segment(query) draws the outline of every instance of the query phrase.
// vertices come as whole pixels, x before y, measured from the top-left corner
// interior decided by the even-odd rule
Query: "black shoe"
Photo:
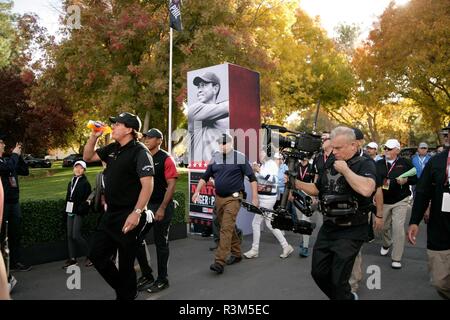
[[[10,267],[10,271],[15,271],[26,272],[31,270],[33,268],[29,265],[26,265],[19,262],[14,265]]]
[[[150,288],[147,289],[147,292],[152,293],[160,292],[161,291],[169,287],[169,283],[168,279],[162,279],[164,280],[157,279]]]
[[[211,270],[217,273],[218,274],[222,274],[224,270],[224,266],[216,262],[214,263],[210,266],[210,270]]]
[[[242,257],[241,256],[237,257],[237,256],[232,255],[227,259],[226,263],[227,265],[231,265],[237,263],[239,263],[242,259]]]
[[[77,260],[75,259],[68,259],[65,263],[65,265],[61,268],[66,269],[70,266],[73,265],[77,265]]]
[[[211,232],[209,231],[204,231],[201,233],[201,237],[210,237],[211,236]]]
[[[137,290],[139,291],[143,291],[149,288],[154,284],[155,280],[152,274],[151,274],[147,276],[142,276],[138,279],[137,284]]]

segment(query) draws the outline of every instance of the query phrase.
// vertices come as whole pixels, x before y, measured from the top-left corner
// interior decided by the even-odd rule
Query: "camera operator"
[[[299,164],[298,169],[297,179],[303,182],[309,183],[314,181],[315,177],[315,173],[313,167],[313,165],[309,163],[308,155],[305,154],[301,160]],[[309,242],[310,236],[305,234],[302,237],[302,242],[299,246],[299,256],[305,258],[309,256]],[[300,219],[310,222],[311,218],[304,214],[297,208],[294,207],[293,215],[292,217],[294,222],[296,222]],[[295,197],[291,194],[288,201],[293,201]],[[297,190],[292,192],[298,192]]]
[[[316,175],[315,176],[315,180],[316,182],[320,174],[322,176],[325,166],[332,162],[334,160],[334,156],[332,152],[332,148],[330,138],[330,133],[326,132],[324,132],[321,137],[322,143],[322,149],[316,156],[313,161],[313,167],[315,171]]]
[[[351,293],[349,281],[355,258],[368,235],[368,214],[376,184],[376,169],[373,161],[359,156],[358,151],[359,147],[353,130],[346,127],[337,127],[330,133],[331,145],[335,159],[332,163],[326,164],[323,174],[319,175],[317,183],[307,183],[296,180],[295,184],[296,188],[312,196],[319,196],[321,211],[324,215],[324,222],[320,230],[313,250],[311,274],[320,289],[331,299],[337,299],[348,300],[357,299],[357,295]]]

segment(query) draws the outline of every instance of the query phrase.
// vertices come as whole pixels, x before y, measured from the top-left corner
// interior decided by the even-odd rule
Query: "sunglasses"
[[[324,142],[328,140],[330,140],[330,138],[322,138],[322,142]]]
[[[390,151],[394,149],[392,148],[384,147],[385,152],[386,151]]]

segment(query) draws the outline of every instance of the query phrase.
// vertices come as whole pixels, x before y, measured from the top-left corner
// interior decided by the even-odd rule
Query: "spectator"
[[[5,135],[0,136],[0,137],[0,174],[4,189],[4,215],[0,240],[5,239],[5,222],[8,221],[8,236],[10,248],[10,271],[27,271],[31,270],[31,266],[24,264],[21,260],[21,223],[22,219],[19,201],[19,175],[25,176],[29,175],[29,169],[22,156],[22,144],[17,142],[9,157],[4,156],[5,152]]]
[[[63,268],[67,268],[71,265],[77,264],[77,248],[83,248],[85,252],[88,252],[88,244],[81,232],[83,219],[83,216],[87,215],[89,211],[89,207],[88,198],[91,192],[91,186],[85,175],[86,165],[85,161],[75,161],[73,168],[74,175],[72,178],[70,183],[68,184],[66,196],[66,206],[65,211],[67,215],[67,226],[68,248],[69,258],[66,262]],[[91,266],[92,264],[88,258],[86,258],[85,266]]]
[[[382,159],[382,156],[377,154],[378,150],[378,144],[375,142],[370,142],[366,147],[367,154],[375,161]]]
[[[391,267],[399,270],[402,266],[401,261],[404,249],[405,239],[405,223],[407,212],[410,206],[409,202],[409,198],[411,194],[409,186],[417,183],[417,176],[404,177],[400,178],[399,176],[413,168],[413,166],[410,160],[398,156],[400,152],[400,143],[395,139],[389,139],[384,146],[385,158],[376,162],[377,174],[377,183],[378,186],[375,198],[376,200],[377,212],[376,216],[379,217],[376,221],[378,229],[383,224],[383,232],[382,234],[383,244],[380,250],[381,256],[386,256],[389,252],[392,245],[392,252],[391,256],[392,260]]]
[[[428,153],[428,146],[425,142],[421,142],[418,147],[417,152],[412,158],[412,163],[416,169],[416,172],[417,178],[421,178],[420,177],[425,166],[428,161],[429,161],[431,157]]]

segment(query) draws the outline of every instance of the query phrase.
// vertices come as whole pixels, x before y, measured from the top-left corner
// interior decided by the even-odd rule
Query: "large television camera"
[[[293,231],[297,233],[306,234],[310,235],[315,227],[315,224],[303,220],[293,221],[290,213],[286,211],[289,192],[295,189],[295,177],[297,176],[299,160],[310,158],[321,149],[321,136],[317,134],[292,131],[284,127],[280,126],[263,124],[262,127],[265,131],[265,141],[264,143],[267,155],[270,157],[274,150],[271,148],[276,148],[285,157],[288,168],[287,174],[289,178],[286,184],[284,193],[279,206],[274,210],[270,210],[266,208],[258,208],[246,202],[242,205],[249,211],[257,214],[261,214],[270,219],[273,227],[282,230]],[[293,191],[295,207],[307,216],[311,216],[314,210],[312,208],[312,198],[302,192]],[[288,133],[285,137],[281,133]]]

